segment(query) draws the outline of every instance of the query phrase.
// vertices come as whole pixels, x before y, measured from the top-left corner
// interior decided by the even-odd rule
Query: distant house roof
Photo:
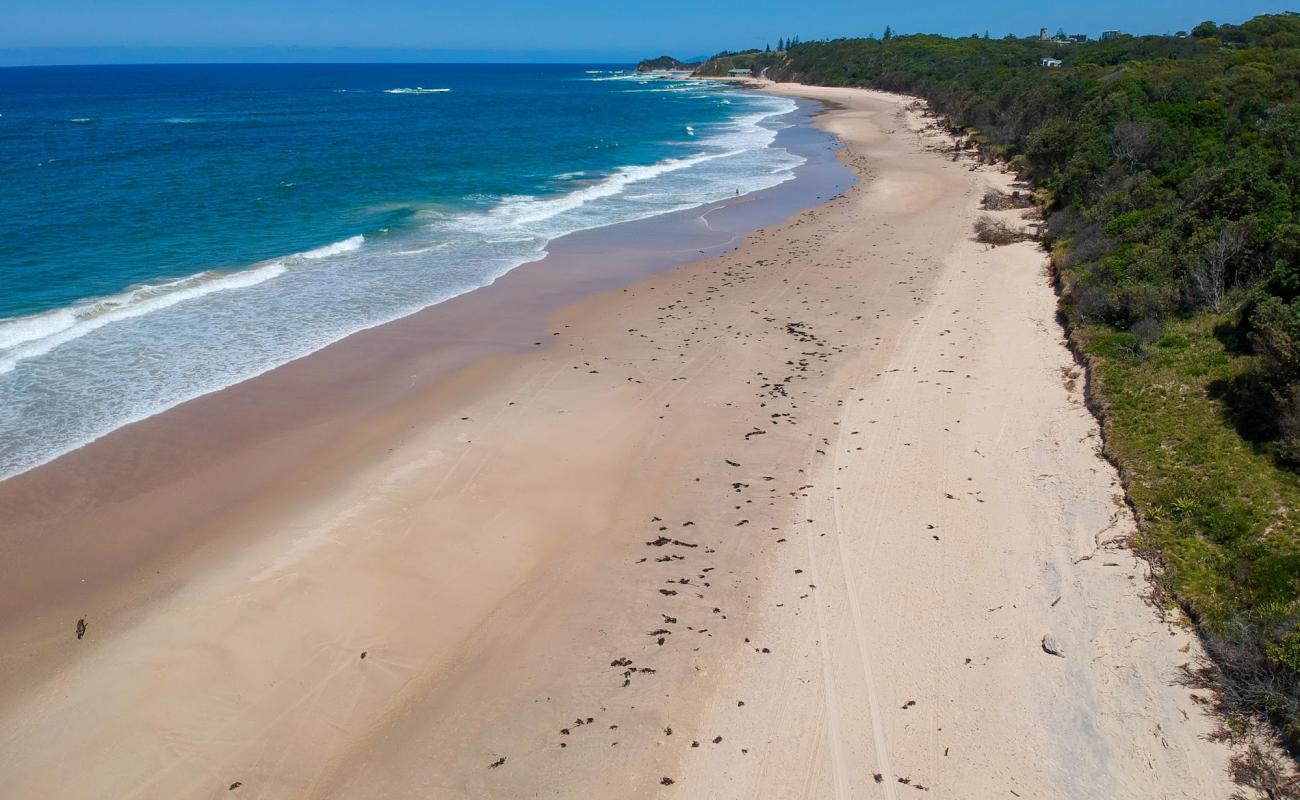
[[[752,70],[745,68],[734,68],[728,70],[728,75],[732,77],[748,76],[752,76]]]
[[[1040,59],[1040,65],[1044,67],[1060,67],[1063,63],[1061,59],[1049,57],[1044,57]]]

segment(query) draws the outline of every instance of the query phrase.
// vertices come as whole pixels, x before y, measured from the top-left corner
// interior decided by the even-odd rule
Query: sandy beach
[[[222,450],[223,427],[186,424],[195,433],[142,460],[130,432],[0,486],[0,554],[17,567],[0,597],[0,770],[5,796],[53,798],[328,797],[1227,798],[1227,750],[1178,670],[1198,653],[1187,627],[1146,603],[1146,566],[1121,545],[1134,528],[1057,320],[1045,253],[1031,242],[990,249],[971,238],[985,189],[1012,185],[1010,175],[938,152],[952,141],[930,130],[908,99],[868,91],[776,85],[765,89],[830,103],[817,123],[836,134],[859,181],[840,196],[753,231],[739,248],[697,212],[698,238],[679,243],[705,258],[663,274],[651,258],[628,287],[604,285],[589,270],[609,254],[594,248],[535,316],[469,299],[345,342],[346,361],[326,351],[214,396],[252,444]],[[385,354],[434,334],[457,344],[395,370]],[[487,315],[499,323],[497,341],[456,337]],[[192,403],[143,424],[141,430],[208,413]]]

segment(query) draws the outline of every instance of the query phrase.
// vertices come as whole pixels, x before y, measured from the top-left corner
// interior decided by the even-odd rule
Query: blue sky
[[[994,36],[1031,34],[1041,27],[1096,34],[1106,27],[1137,33],[1164,33],[1189,28],[1203,19],[1238,22],[1257,14],[1287,10],[1284,4],[1251,0],[1089,0],[1085,2],[1010,0],[982,3],[969,0],[921,0],[904,4],[857,0],[660,0],[653,2],[598,0],[214,0],[3,0],[0,5],[0,64],[169,61],[398,60],[626,61],[666,53],[682,58],[773,43],[781,36],[797,35],[804,39],[877,34],[888,24],[898,31],[966,35],[987,30]]]

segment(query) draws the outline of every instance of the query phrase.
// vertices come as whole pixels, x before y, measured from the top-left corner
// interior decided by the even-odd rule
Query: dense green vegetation
[[[655,58],[642,60],[636,67],[637,72],[669,70],[689,70],[694,69],[697,65],[680,61],[672,57],[665,55]]]
[[[713,57],[696,69],[695,75],[714,77],[724,76],[732,69],[751,69],[755,75],[759,74],[763,67],[778,63],[778,55],[769,51],[750,50],[734,53],[725,51]]]
[[[1300,741],[1300,501],[1300,181],[1300,14],[1261,16],[1239,25],[1199,24],[1188,37],[1135,37],[1071,44],[1025,39],[951,38],[923,35],[797,43],[782,52],[745,53],[746,65],[777,80],[870,87],[921,96],[956,129],[974,136],[985,158],[1005,159],[1038,188],[1047,218],[1062,301],[1076,343],[1092,361],[1094,399],[1103,412],[1109,454],[1119,463],[1143,526],[1142,544],[1161,567],[1161,582],[1198,624],[1223,673],[1228,710],[1265,714],[1279,724],[1293,746]],[[1045,56],[1062,59],[1060,68],[1039,65]]]

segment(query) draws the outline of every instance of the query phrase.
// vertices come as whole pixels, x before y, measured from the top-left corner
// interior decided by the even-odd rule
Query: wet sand
[[[517,270],[494,288],[359,336],[250,382],[159,416],[0,487],[1,546],[13,578],[0,594],[0,777],[22,797],[911,797],[1226,797],[1225,751],[1202,738],[1211,725],[1175,678],[1196,642],[1143,603],[1144,566],[1118,544],[1132,528],[1062,341],[1043,253],[1028,243],[990,250],[969,239],[981,194],[1009,177],[934,152],[948,143],[894,97],[862,91],[775,87],[837,104],[821,121],[847,145],[842,159],[863,178],[843,196],[752,232],[738,250],[712,209],[650,236],[660,247],[623,247],[597,236],[574,240],[570,275]],[[703,259],[665,274],[653,274],[690,250]]]

